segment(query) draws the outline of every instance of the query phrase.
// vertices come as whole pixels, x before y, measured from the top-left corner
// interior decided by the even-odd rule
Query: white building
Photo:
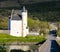
[[[29,30],[27,24],[27,10],[25,8],[24,6],[22,10],[12,10],[11,17],[9,17],[9,23],[8,28],[10,32],[10,35],[18,37],[22,36],[25,37],[29,32]]]

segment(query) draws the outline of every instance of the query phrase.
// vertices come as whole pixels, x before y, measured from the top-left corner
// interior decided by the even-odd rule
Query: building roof
[[[12,16],[12,20],[22,20],[22,17],[18,16]]]
[[[26,12],[27,10],[26,11],[25,7],[24,5],[22,10],[14,10],[13,8],[11,15],[11,19],[14,20],[22,20],[22,12]]]
[[[11,19],[14,20],[22,20],[21,10],[15,10],[13,11],[12,9],[12,13],[11,16],[12,14]]]

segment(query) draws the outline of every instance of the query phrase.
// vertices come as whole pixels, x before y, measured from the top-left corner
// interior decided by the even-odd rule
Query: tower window
[[[18,32],[17,33],[18,35]]]
[[[28,29],[28,27],[25,28]]]
[[[21,15],[17,15],[21,18],[19,19],[22,20],[22,16]]]

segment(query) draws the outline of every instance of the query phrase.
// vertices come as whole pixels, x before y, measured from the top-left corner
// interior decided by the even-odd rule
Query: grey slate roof
[[[12,20],[22,20],[22,17],[16,16],[12,16]]]
[[[22,20],[21,10],[14,10],[12,14],[12,18],[10,19],[15,20]]]

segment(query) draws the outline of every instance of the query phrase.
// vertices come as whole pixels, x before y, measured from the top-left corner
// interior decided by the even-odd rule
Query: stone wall
[[[29,50],[29,46],[27,45],[9,45],[7,49],[9,50],[6,52],[12,52],[10,51],[15,49],[16,50],[21,50],[25,51]]]
[[[4,33],[9,34],[9,30],[0,30],[0,33]]]
[[[9,30],[0,30],[0,34],[1,33],[11,34],[9,32]],[[39,33],[37,32],[29,32],[30,35],[39,35]]]
[[[29,32],[30,35],[39,35],[39,32]]]

